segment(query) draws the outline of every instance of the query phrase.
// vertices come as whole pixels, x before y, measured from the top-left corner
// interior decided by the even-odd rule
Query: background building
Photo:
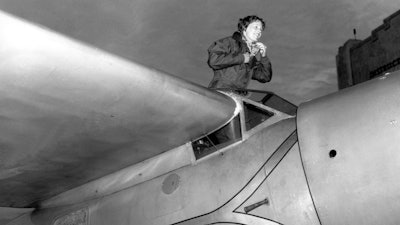
[[[341,89],[369,80],[382,75],[386,73],[400,69],[400,10],[383,20],[383,24],[372,31],[371,36],[362,41],[361,40],[353,39],[346,41],[343,46],[339,47],[338,54],[336,57],[336,61],[338,78],[338,88]]]

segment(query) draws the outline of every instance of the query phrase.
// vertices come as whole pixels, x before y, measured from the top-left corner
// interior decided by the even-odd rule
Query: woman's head
[[[262,31],[265,29],[265,23],[262,18],[259,17],[255,15],[252,15],[239,19],[238,28],[239,32],[245,37],[247,41],[252,42],[254,42],[258,40],[261,36]]]

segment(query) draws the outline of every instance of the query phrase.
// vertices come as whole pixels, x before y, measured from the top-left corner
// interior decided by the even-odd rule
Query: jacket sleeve
[[[208,49],[208,64],[212,69],[217,70],[229,67],[236,65],[243,64],[244,62],[244,58],[243,54],[237,53],[233,51],[231,51],[232,45],[231,47],[232,43],[227,39],[223,39],[213,43]]]
[[[253,80],[256,80],[262,83],[265,83],[270,81],[272,77],[272,66],[270,61],[267,55],[263,57],[259,54],[254,57],[250,63],[251,72],[251,76]]]

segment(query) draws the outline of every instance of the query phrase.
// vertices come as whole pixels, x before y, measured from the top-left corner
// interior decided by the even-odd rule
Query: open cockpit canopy
[[[237,115],[227,124],[215,131],[208,134],[197,140],[192,142],[192,145],[196,159],[199,159],[239,141],[243,140],[243,134],[248,133],[254,128],[265,122],[275,116],[282,113],[293,116],[296,114],[297,106],[277,95],[271,92],[254,90],[240,90],[245,93],[254,92],[258,94],[254,96],[258,101],[251,100],[234,94],[230,94],[238,103],[241,109],[238,115]]]

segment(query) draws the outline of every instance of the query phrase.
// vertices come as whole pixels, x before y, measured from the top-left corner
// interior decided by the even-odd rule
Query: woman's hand
[[[264,44],[260,42],[256,42],[255,45],[257,49],[259,49],[260,52],[263,57],[267,56],[266,55],[266,50],[267,48],[265,44],[264,46]]]

